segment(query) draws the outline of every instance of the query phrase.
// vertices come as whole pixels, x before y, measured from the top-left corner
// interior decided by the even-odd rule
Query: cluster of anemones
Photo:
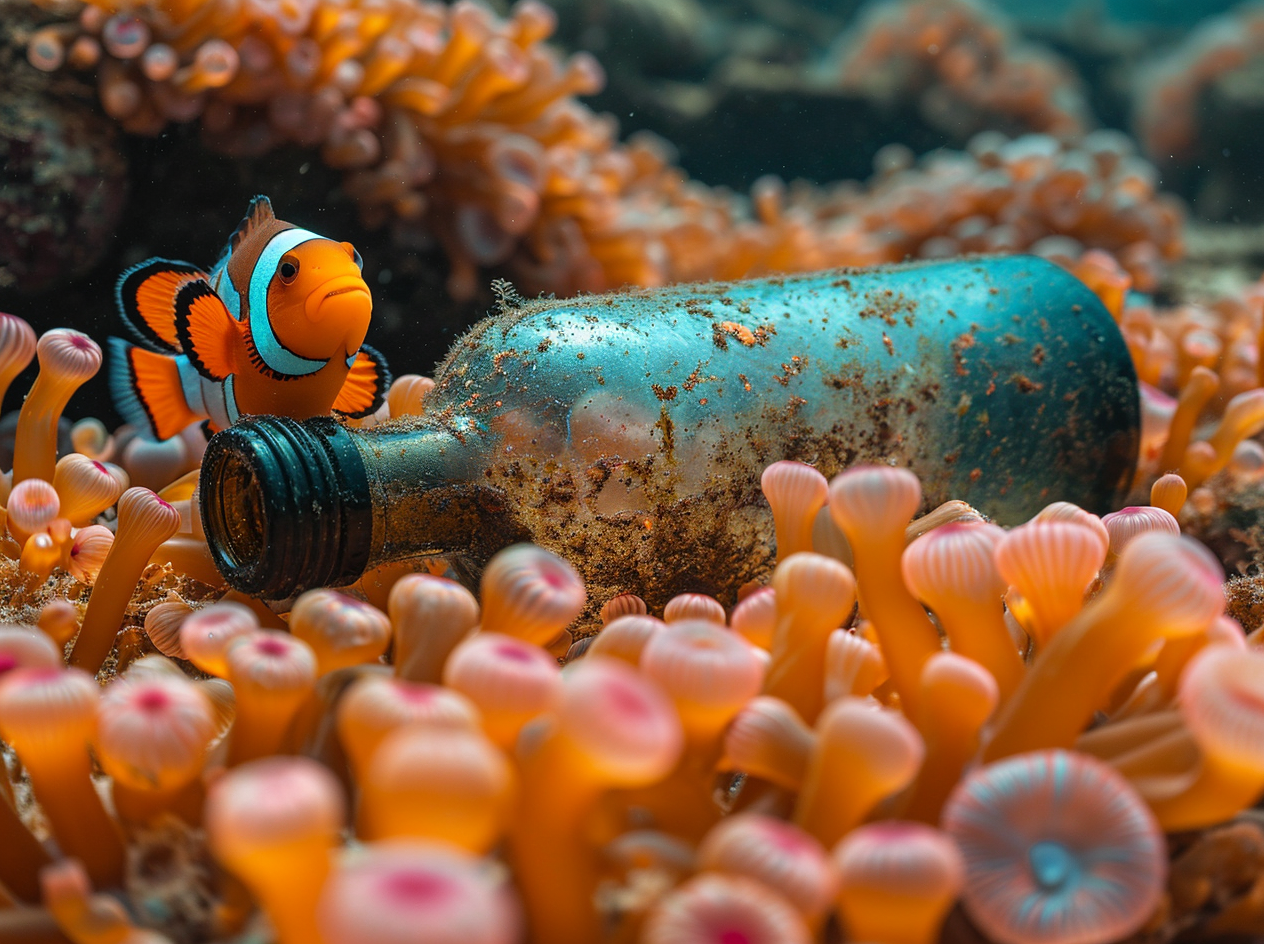
[[[1255,283],[1211,303],[1160,307],[1147,297],[1132,293],[1133,279],[1108,252],[1090,251],[1076,260],[1060,259],[1098,295],[1120,326],[1139,378],[1143,416],[1141,452],[1136,484],[1145,485],[1166,472],[1179,476],[1182,501],[1188,488],[1194,507],[1204,512],[1214,505],[1214,497],[1203,485],[1223,470],[1239,482],[1253,483],[1264,477],[1264,448],[1255,438],[1264,428],[1264,366],[1259,355],[1264,346],[1264,284]]]
[[[1198,138],[1201,99],[1218,80],[1257,59],[1264,50],[1264,11],[1256,3],[1243,3],[1233,10],[1201,21],[1178,46],[1157,56],[1139,69],[1136,78],[1132,121],[1135,132],[1149,153],[1161,161],[1188,157]]]
[[[867,189],[848,184],[823,192],[795,189],[787,200],[780,182],[767,177],[756,184],[748,201],[689,180],[671,161],[670,149],[646,134],[620,144],[614,120],[593,113],[574,98],[601,86],[601,67],[583,53],[563,61],[543,43],[554,27],[553,13],[535,0],[522,0],[504,20],[472,0],[445,6],[408,0],[139,3],[118,9],[103,0],[85,6],[75,22],[49,25],[30,38],[29,60],[40,69],[96,69],[103,108],[136,133],[156,133],[171,122],[199,119],[209,145],[236,154],[259,153],[285,141],[319,148],[324,161],[346,171],[345,184],[371,223],[393,221],[401,238],[437,237],[450,260],[449,288],[456,297],[474,293],[480,268],[501,267],[530,291],[562,294],[710,278],[719,279],[968,252],[1013,251],[1055,234],[1116,252],[1138,279],[1180,252],[1180,210],[1154,193],[1155,173],[1118,134],[1092,136],[1079,148],[1063,148],[1053,138],[984,136],[966,155],[936,154],[914,171],[896,148],[881,154],[878,178]],[[1019,96],[1061,101],[1048,68],[1009,52],[987,64],[982,83],[999,94],[1023,81]],[[965,60],[974,46],[963,39],[936,62]],[[1065,130],[1052,112],[1033,127]],[[947,29],[935,18],[926,29]]]
[[[868,6],[857,24],[841,36],[829,65],[843,89],[887,104],[915,97],[928,123],[953,133],[988,128],[1043,132],[1062,137],[1080,137],[1093,123],[1082,84],[1073,67],[1044,46],[1019,41],[1000,10],[981,0],[888,0]]]
[[[939,150],[918,159],[903,145],[887,145],[875,156],[875,176],[865,187],[843,184],[823,188],[795,185],[788,191],[771,177],[757,183],[755,205],[761,218],[775,231],[804,234],[818,227],[868,261],[896,262],[911,258],[947,258],[964,254],[1033,251],[1070,267],[1091,247],[1114,253],[1141,291],[1152,292],[1159,284],[1164,264],[1183,255],[1184,209],[1177,198],[1157,192],[1157,170],[1137,154],[1133,142],[1121,132],[1100,129],[1071,144],[1040,133],[1011,138],[993,130],[974,135],[964,151]]]
[[[916,476],[895,467],[853,467],[830,481],[800,462],[775,462],[761,478],[775,527],[778,562],[767,587],[750,589],[731,612],[701,593],[678,596],[656,617],[630,592],[604,602],[601,632],[572,643],[568,631],[587,603],[584,586],[567,562],[528,544],[501,551],[482,574],[481,601],[458,583],[430,574],[392,574],[377,605],[327,588],[302,594],[284,615],[223,600],[203,607],[177,596],[147,603],[144,646],[115,645],[126,608],[150,560],[218,582],[198,567],[195,497],[187,475],[161,490],[123,489],[109,465],[79,453],[62,460],[22,422],[6,518],[17,560],[20,577],[55,587],[26,551],[69,507],[68,529],[116,504],[115,531],[83,611],[65,596],[45,600],[37,625],[0,627],[0,734],[26,773],[18,783],[0,777],[0,884],[19,905],[0,909],[0,931],[156,944],[170,915],[137,892],[156,863],[127,851],[161,836],[212,855],[206,939],[230,937],[262,918],[279,944],[644,940],[789,944],[820,940],[832,914],[850,940],[931,944],[954,902],[997,944],[1105,944],[1138,930],[1161,904],[1168,859],[1162,833],[1220,824],[1264,794],[1264,656],[1225,615],[1220,566],[1177,525],[1186,486],[1175,474],[1156,481],[1151,503],[1100,517],[1061,502],[1006,532],[957,501],[914,519],[922,497]],[[64,346],[91,362],[96,348],[83,336],[56,330],[40,340],[41,370],[27,415],[57,418],[76,382],[52,355]],[[408,376],[395,384],[380,419],[423,411],[427,380]],[[34,338],[10,317],[1,347],[29,360]],[[47,481],[43,528],[22,488]],[[92,481],[114,496],[85,512]],[[98,472],[79,484],[60,465]]]

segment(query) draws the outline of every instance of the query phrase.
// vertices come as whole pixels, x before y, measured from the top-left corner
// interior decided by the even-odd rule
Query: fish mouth
[[[350,285],[343,287],[338,287],[330,290],[325,294],[324,299],[328,299],[338,295],[359,291],[369,295],[367,288],[362,284],[357,285]]]
[[[331,319],[349,319],[354,322],[365,321],[365,327],[372,308],[372,298],[367,285],[359,275],[346,275],[329,279],[312,291],[306,301],[305,308],[309,321],[314,324]]]

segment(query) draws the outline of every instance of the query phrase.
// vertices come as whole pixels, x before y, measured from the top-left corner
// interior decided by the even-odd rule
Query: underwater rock
[[[30,22],[14,4],[4,4],[0,41],[0,85],[6,92],[0,99],[0,287],[33,293],[86,273],[103,255],[121,217],[128,189],[127,164],[118,147],[118,133],[115,124],[69,96],[24,62]]]

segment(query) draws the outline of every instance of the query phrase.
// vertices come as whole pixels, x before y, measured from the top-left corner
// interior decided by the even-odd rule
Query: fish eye
[[[299,261],[297,257],[291,255],[287,255],[282,257],[277,269],[277,273],[284,284],[291,284],[297,276],[299,269]]]

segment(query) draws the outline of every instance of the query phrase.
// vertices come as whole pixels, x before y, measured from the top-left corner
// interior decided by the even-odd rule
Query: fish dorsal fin
[[[240,335],[240,328],[222,301],[206,282],[190,282],[177,294],[175,326],[180,348],[200,374],[213,381],[221,382],[234,371],[234,342]]]
[[[175,329],[175,299],[180,290],[191,281],[206,281],[208,275],[200,269],[186,262],[152,257],[125,270],[116,283],[116,301],[121,317],[135,336],[148,348],[164,353],[179,352],[179,343]]]
[[[228,254],[233,251],[253,233],[257,231],[267,224],[276,220],[269,198],[263,195],[257,195],[252,200],[245,215],[233,233],[230,237],[227,249]]]
[[[361,418],[375,412],[380,406],[391,381],[391,376],[383,356],[373,348],[363,345],[357,353],[342,387],[332,407],[334,411],[352,418]]]

